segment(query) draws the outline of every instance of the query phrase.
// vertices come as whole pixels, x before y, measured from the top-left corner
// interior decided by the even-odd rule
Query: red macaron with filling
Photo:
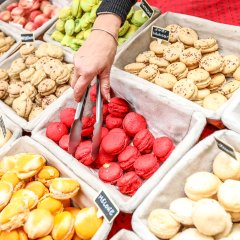
[[[135,136],[133,140],[133,143],[136,148],[140,151],[140,153],[144,154],[151,153],[153,148],[154,141],[154,137],[151,132],[147,129],[142,129],[144,130],[139,131]]]
[[[122,169],[125,170],[133,169],[133,165],[136,160],[140,155],[140,153],[136,147],[132,146],[127,146],[123,152],[119,154],[118,159],[119,164]]]
[[[129,138],[123,130],[124,129],[116,128],[109,131],[109,132],[103,139],[101,145],[102,149],[108,154],[113,155],[117,155],[121,153],[126,147],[129,143]]]
[[[59,142],[59,145],[63,150],[68,151],[69,145],[70,135],[69,134],[67,135],[62,136],[62,137]]]
[[[113,99],[112,97],[109,103],[109,108],[108,106],[109,113],[116,117],[123,118],[124,118],[129,111],[130,110],[129,105],[127,101],[123,99],[118,97],[114,97]]]
[[[119,164],[115,162],[111,162],[103,165],[99,170],[98,175],[99,173],[99,178],[104,182],[112,184],[115,184],[119,178],[123,175],[123,171],[119,165]]]
[[[160,166],[160,165],[156,157],[152,154],[144,154],[146,155],[139,156],[137,160],[134,163],[134,168],[137,175],[144,179],[148,179],[149,178],[157,171]]]
[[[117,185],[121,193],[126,194],[132,197],[139,188],[142,184],[142,181],[140,177],[133,171],[126,173],[117,181]]]
[[[94,161],[94,159],[92,157],[92,142],[90,141],[84,141],[80,143],[75,153],[75,158],[82,163],[87,166],[91,165]]]
[[[122,128],[123,119],[118,117],[116,117],[111,114],[109,114],[106,118],[105,124],[106,122],[106,127],[111,130],[111,129],[118,128]]]
[[[110,162],[114,161],[115,157],[116,156],[110,155],[104,152],[102,148],[100,148],[98,155],[95,162],[96,168],[99,168],[106,163],[110,163]]]
[[[67,109],[63,109],[60,113],[60,121],[65,124],[68,128],[71,128],[72,124],[73,124],[76,111],[76,109],[74,108],[65,108]]]
[[[91,137],[93,133],[94,129],[95,119],[93,116],[84,116],[82,119],[82,136],[85,137]]]
[[[106,127],[102,127],[101,130],[101,141],[109,132],[109,131]]]
[[[133,137],[140,131],[147,128],[147,124],[145,118],[141,115],[135,112],[129,112],[125,117],[123,121],[123,128],[128,135]]]
[[[174,149],[175,148],[173,140],[166,136],[163,137],[157,138],[156,138],[153,145],[153,151],[154,155],[158,158],[160,162],[164,162],[170,155]]]
[[[46,130],[46,136],[50,139],[57,143],[58,143],[63,136],[68,134],[68,129],[66,125],[61,122],[51,122],[48,126]]]

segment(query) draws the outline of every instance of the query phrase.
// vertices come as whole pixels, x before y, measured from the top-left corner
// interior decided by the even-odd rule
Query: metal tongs
[[[70,134],[69,147],[68,152],[72,155],[74,155],[79,144],[81,140],[82,126],[82,119],[86,102],[87,100],[89,89],[90,87],[88,86],[80,102],[79,102],[77,107],[75,116],[74,121],[71,128]],[[98,154],[101,140],[101,130],[103,118],[102,110],[103,104],[101,93],[101,88],[100,81],[97,77],[97,89],[96,110],[96,121],[94,125],[94,128],[92,142],[92,156],[94,160],[95,160]]]

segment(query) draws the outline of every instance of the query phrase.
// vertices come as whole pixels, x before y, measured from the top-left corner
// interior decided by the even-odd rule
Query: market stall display
[[[223,130],[215,133],[199,143],[187,153],[175,167],[171,170],[157,187],[140,206],[134,214],[132,223],[134,229],[139,236],[143,235],[148,239],[186,239],[190,238],[199,239],[229,239],[234,236],[236,237],[235,229],[239,226],[238,192],[240,167],[239,160],[239,152],[236,152],[236,159],[219,149],[216,142],[215,137],[234,147],[236,151],[239,151],[239,135],[229,130]]]
[[[152,23],[129,43],[124,46],[119,52],[116,59],[115,64],[120,73],[126,71],[131,74],[131,78],[137,82],[145,80],[146,85],[154,83],[159,92],[167,96],[174,95],[176,99],[187,105],[204,113],[207,118],[211,120],[220,120],[224,110],[232,101],[232,96],[239,89],[240,83],[237,76],[238,68],[240,63],[239,59],[240,53],[238,49],[236,41],[240,34],[234,26],[227,26],[202,19],[173,13],[166,13]],[[171,32],[169,42],[162,42],[151,38],[151,30],[152,26],[166,27]]]
[[[71,239],[105,239],[111,226],[102,219],[97,217],[97,208],[93,205],[93,200],[96,194],[93,190],[63,165],[50,153],[43,147],[28,137],[23,137],[16,141],[10,149],[4,151],[0,153],[1,160],[0,164],[1,176],[1,183],[2,199],[0,217],[0,226],[1,230],[0,237],[9,237],[12,235],[22,235],[31,239],[38,239],[44,237],[55,239],[62,239],[66,238]]]
[[[28,44],[24,45],[13,55],[1,64],[0,63],[1,81],[0,80],[1,88],[0,104],[4,113],[24,129],[28,131],[31,131],[42,116],[44,116],[49,109],[60,101],[65,92],[69,89],[73,73],[72,57],[66,54],[60,47],[38,41],[33,44]]]
[[[91,29],[96,18],[96,12],[99,5],[101,1],[95,0],[97,1],[91,0],[88,1],[74,0],[71,7],[67,7],[63,8],[60,12],[58,21],[44,34],[44,39],[46,42],[57,43],[65,47],[69,50],[76,51],[84,42],[88,37],[91,31]],[[153,7],[155,12],[151,19],[148,18],[141,9],[137,3],[131,10],[127,17],[127,19],[119,31],[119,37],[118,41],[120,46],[124,43],[134,35],[138,33],[143,29],[151,22],[160,14],[159,9]]]
[[[0,131],[0,152],[4,149],[8,147],[18,138],[22,135],[22,129],[14,123],[9,119],[0,111],[0,122],[1,120],[0,126],[1,124]]]
[[[117,233],[117,234],[113,236],[110,240],[140,240],[140,239],[134,232],[123,229],[121,230]]]
[[[31,1],[25,0],[8,0],[0,5],[0,17],[1,25],[8,28],[10,27],[14,30],[13,34],[17,37],[22,33],[33,33],[36,39],[42,34],[56,21],[58,14],[59,10],[62,6],[70,4],[70,1],[66,0],[61,1],[55,0],[50,1],[46,0],[35,0]]]
[[[99,191],[104,188],[123,212],[132,212],[165,174],[198,139],[205,125],[205,120],[202,115],[161,96],[157,94],[153,88],[145,88],[141,83],[137,85],[126,78],[117,76],[112,74],[111,81],[111,85],[115,95],[108,105],[105,102],[103,111],[106,118],[106,125],[109,129],[105,129],[102,134],[107,134],[102,141],[102,149],[100,149],[98,160],[94,162],[91,156],[91,142],[87,141],[80,144],[75,155],[75,158],[66,152],[68,140],[68,136],[62,136],[68,134],[68,127],[70,126],[76,105],[74,101],[71,92],[65,102],[58,106],[51,116],[45,118],[33,131],[33,138],[38,141],[53,152],[56,156],[60,156],[64,163],[71,167],[77,174],[84,173],[84,180],[94,188]],[[85,108],[86,121],[83,126],[83,136],[91,136],[93,129],[94,119],[91,118],[93,106],[92,101],[88,98]],[[123,170],[131,169],[132,164],[136,171],[131,171],[123,176],[118,182],[118,187],[108,183],[117,181],[123,174]],[[153,135],[156,139],[154,145],[159,146],[163,145],[160,151],[157,147],[154,150],[153,141]],[[133,139],[135,135],[134,147],[130,145],[129,136]],[[96,165],[104,166],[97,172]],[[150,154],[153,146],[155,156]],[[129,113],[129,105],[134,112]],[[139,150],[143,156],[138,157]],[[62,150],[56,143],[57,142],[63,148]],[[107,116],[108,110],[112,115]],[[145,128],[147,123],[149,131]],[[178,119],[178,121],[173,121],[173,119]],[[99,180],[99,176],[103,181]],[[141,186],[142,179],[144,180]],[[118,158],[115,157],[120,154]],[[95,170],[91,167],[94,166]],[[117,127],[117,129],[111,129]]]

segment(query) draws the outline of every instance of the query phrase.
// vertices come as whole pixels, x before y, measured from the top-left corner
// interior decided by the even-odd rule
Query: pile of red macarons
[[[104,121],[101,133],[101,145],[97,159],[94,161],[91,154],[92,144],[91,140],[94,128],[96,110],[95,106],[92,111],[92,115],[83,117],[82,139],[74,155],[76,159],[85,165],[95,169],[99,169],[98,173],[101,180],[107,183],[116,185],[121,193],[132,196],[138,189],[142,185],[143,181],[149,178],[157,171],[160,166],[170,155],[174,148],[173,140],[166,136],[155,138],[147,128],[147,123],[145,119],[142,115],[132,111],[127,101],[118,97],[113,97],[108,104],[106,101],[103,106],[103,111]],[[54,141],[64,150],[68,151],[70,129],[73,122],[76,110],[73,108],[66,108],[61,111],[60,116],[60,122],[53,122],[49,123],[46,132],[47,137]],[[94,85],[90,91],[90,97],[93,102],[96,102],[96,86]]]

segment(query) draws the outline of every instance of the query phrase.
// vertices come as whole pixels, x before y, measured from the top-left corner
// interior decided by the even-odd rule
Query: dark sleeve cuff
[[[125,21],[128,14],[131,8],[136,2],[136,0],[103,0],[100,6],[97,11],[97,15],[99,15],[105,13],[113,13],[117,15],[122,19],[122,23]]]

